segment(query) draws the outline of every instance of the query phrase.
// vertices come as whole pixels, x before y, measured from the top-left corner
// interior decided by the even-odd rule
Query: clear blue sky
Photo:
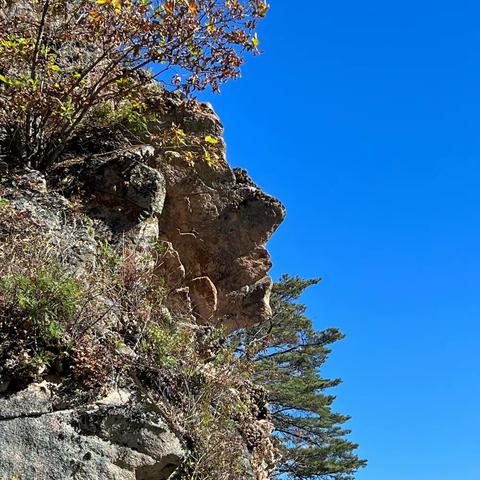
[[[248,62],[241,80],[228,86],[212,101],[224,121],[231,164],[245,167],[263,188],[283,201],[289,215],[270,243],[275,277],[284,272],[306,276],[323,276],[324,282],[304,297],[317,327],[338,326],[349,336],[337,345],[326,370],[329,375],[343,377],[344,385],[338,389],[337,409],[352,416],[353,439],[361,444],[360,454],[369,459],[369,467],[358,475],[359,480],[480,480],[480,367],[479,344],[480,322],[480,4],[473,0],[387,2],[383,0],[302,1],[271,0],[272,9],[259,34],[265,54]]]

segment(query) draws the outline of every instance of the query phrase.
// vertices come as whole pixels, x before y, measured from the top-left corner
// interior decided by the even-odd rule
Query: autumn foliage
[[[189,93],[210,87],[217,92],[222,83],[238,76],[245,54],[258,52],[259,39],[255,31],[258,20],[265,16],[269,6],[261,0],[0,0],[0,124],[10,140],[9,153],[24,162],[43,169],[57,159],[69,138],[85,124],[94,109],[107,103],[128,101],[130,106],[140,112],[145,108],[144,98],[155,79],[167,88],[180,88]]]

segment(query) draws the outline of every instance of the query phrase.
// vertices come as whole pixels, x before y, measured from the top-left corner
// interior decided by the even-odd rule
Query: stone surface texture
[[[96,479],[115,480],[166,480],[179,464],[184,454],[180,441],[172,434],[161,420],[141,410],[129,397],[127,393],[114,395],[102,400],[76,408],[62,409],[56,404],[55,385],[44,382],[40,384],[33,384],[24,390],[5,398],[0,398],[0,478],[13,479],[57,480],[70,478],[90,480]]]
[[[195,313],[203,322],[225,325],[229,330],[265,321],[271,314],[269,302],[272,282],[267,273],[272,265],[265,244],[285,217],[285,210],[280,202],[260,189],[250,178],[245,170],[230,168],[226,161],[218,168],[212,168],[201,162],[192,167],[179,155],[164,155],[157,153],[156,164],[166,179],[166,197],[163,211],[159,218],[160,236],[172,245],[184,267],[187,284],[199,278],[208,278],[215,288],[217,299],[208,306],[204,305],[204,296],[198,303],[198,295],[192,294]],[[200,111],[177,111],[171,117],[187,133],[199,133],[222,138],[223,128],[218,118],[209,105],[205,103]]]

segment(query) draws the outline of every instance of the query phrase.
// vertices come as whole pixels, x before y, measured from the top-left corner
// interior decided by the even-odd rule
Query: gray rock
[[[50,385],[46,382],[34,384],[29,386],[24,390],[16,394],[2,398],[0,395],[0,421],[4,421],[24,417],[34,417],[49,413],[53,411],[52,398],[52,394],[50,389]]]
[[[162,421],[151,413],[145,412],[137,405],[128,402],[128,396],[124,396],[127,403],[118,402],[118,397],[79,409],[72,409],[55,411],[51,391],[54,387],[45,382],[39,385],[33,384],[24,391],[0,400],[0,478],[24,480],[62,480],[69,478],[88,480],[157,480],[167,479],[180,463],[184,455],[181,443]]]
[[[82,269],[85,264],[94,261],[96,253],[97,243],[93,236],[88,218],[80,214],[66,198],[54,192],[48,191],[44,176],[35,170],[28,170],[21,172],[17,172],[12,179],[12,185],[8,190],[6,196],[8,206],[23,218],[28,218],[29,223],[37,229],[52,246],[50,250],[67,270],[72,271]],[[0,226],[0,237],[2,233],[2,226]]]
[[[161,214],[165,198],[165,179],[159,171],[150,167],[145,163],[153,156],[154,150],[152,146],[139,146],[104,155],[94,156],[87,164],[84,174],[84,183],[93,193],[102,194],[104,203],[108,202],[114,205],[118,205],[136,210],[140,213]]]

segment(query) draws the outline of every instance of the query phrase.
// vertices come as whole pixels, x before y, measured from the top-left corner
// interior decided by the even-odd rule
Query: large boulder
[[[192,299],[197,317],[202,321],[225,326],[229,330],[247,326],[267,320],[272,315],[269,303],[272,282],[268,274],[272,264],[265,245],[284,218],[285,210],[280,202],[260,189],[250,178],[245,170],[230,168],[224,157],[214,168],[201,161],[191,165],[181,154],[173,155],[159,151],[155,165],[166,178],[166,198],[162,214],[158,217],[160,236],[171,244],[178,254],[186,273],[187,283],[196,283],[195,279],[207,277],[215,288],[217,299],[205,310],[204,296],[194,294]],[[221,138],[223,128],[215,114],[208,105],[203,104],[202,108],[177,112],[172,116],[180,127],[188,134]],[[206,283],[204,279],[202,289]]]
[[[56,386],[46,382],[39,384],[32,384],[26,389],[15,394],[0,397],[0,478],[14,479],[61,480],[68,478],[90,480],[94,479],[117,480],[158,480],[167,479],[180,463],[185,453],[179,440],[159,417],[142,409],[132,400],[127,392],[113,392],[107,397],[94,403],[71,408],[62,408],[55,394]]]

